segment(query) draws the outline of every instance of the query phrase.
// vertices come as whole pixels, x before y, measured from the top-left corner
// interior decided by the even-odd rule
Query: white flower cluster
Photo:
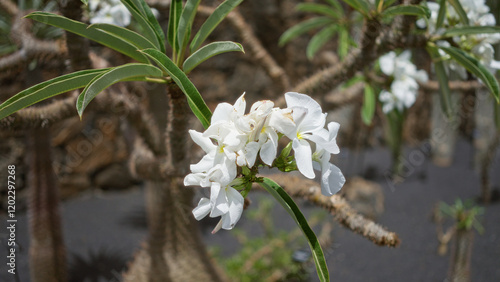
[[[417,70],[416,66],[410,61],[411,57],[411,54],[409,50],[402,52],[399,56],[394,52],[390,52],[383,56],[379,60],[381,69],[384,74],[393,77],[393,80],[390,91],[384,90],[383,89],[379,96],[379,100],[383,103],[383,110],[385,114],[395,109],[399,110],[401,112],[406,108],[411,107],[415,101],[418,91],[419,86],[417,81],[426,82],[428,79],[427,73],[423,70]]]
[[[196,219],[200,220],[209,214],[213,217],[221,216],[221,220],[214,231],[220,228],[231,230],[242,215],[244,198],[235,187],[243,181],[238,177],[238,167],[252,168],[256,164],[258,156],[264,165],[272,166],[277,156],[278,142],[280,135],[288,137],[291,141],[297,168],[305,176],[311,179],[315,177],[314,169],[321,171],[321,185],[323,194],[329,196],[339,191],[345,182],[345,178],[338,167],[330,163],[331,154],[339,154],[339,149],[336,143],[336,137],[340,125],[335,122],[330,122],[325,129],[326,113],[322,112],[321,106],[314,100],[306,95],[293,92],[289,92],[284,95],[288,108],[282,109],[275,107],[273,101],[260,101],[253,104],[249,113],[245,114],[246,103],[243,95],[232,105],[223,102],[217,106],[213,114],[210,127],[203,133],[192,130],[189,133],[194,142],[200,146],[206,154],[198,163],[190,166],[191,172],[184,178],[184,184],[210,188],[210,198],[202,198],[193,212]]]
[[[453,40],[465,50],[471,53],[492,72],[496,70],[500,69],[500,62],[494,60],[494,49],[492,45],[500,42],[500,34],[496,33],[490,34],[482,34],[455,36]],[[435,35],[440,35],[444,32],[446,28],[463,26],[460,22],[459,16],[451,5],[447,4],[447,15],[444,20],[442,28],[437,31],[436,26],[440,4],[433,2],[427,2],[427,6],[431,11],[431,16],[427,23],[424,19],[417,20],[417,25],[422,28],[427,27],[429,33]],[[490,9],[485,3],[485,0],[459,0],[469,19],[470,26],[496,26],[496,21],[494,15],[489,13]],[[464,79],[467,77],[465,69],[456,63],[450,62],[447,67]],[[437,45],[447,47],[451,45],[446,41],[438,41]],[[440,50],[441,55],[445,58],[450,58],[444,51]]]
[[[118,0],[89,0],[90,16],[90,23],[92,24],[101,23],[112,24],[120,26],[125,27],[129,25],[131,21],[131,14],[123,4]]]

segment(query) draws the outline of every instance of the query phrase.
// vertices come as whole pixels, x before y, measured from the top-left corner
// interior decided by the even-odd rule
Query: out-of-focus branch
[[[16,4],[13,2],[9,0],[0,0],[0,7],[2,7],[4,11],[6,11],[9,15],[14,16],[18,14],[19,12],[19,10]]]
[[[227,17],[228,22],[233,26],[240,35],[245,46],[245,48],[265,70],[272,79],[280,84],[284,90],[290,89],[290,81],[284,69],[280,66],[277,63],[264,47],[261,42],[254,33],[251,27],[246,22],[242,15],[237,10],[233,10]],[[213,14],[214,8],[203,6],[199,6],[198,11],[207,16]]]
[[[174,174],[174,170],[172,166],[168,164],[166,158],[156,158],[151,150],[148,149],[144,142],[143,138],[136,138],[135,140],[134,149],[130,156],[129,169],[133,176],[140,179],[152,181],[159,181],[167,179]]]
[[[272,175],[265,175],[281,185],[291,196],[303,198],[319,206],[328,210],[335,218],[335,219],[345,227],[363,236],[378,245],[394,247],[399,245],[400,241],[396,233],[388,231],[383,227],[359,214],[354,210],[350,206],[343,197],[336,195],[328,197],[321,194],[321,189],[316,182],[295,176],[280,174],[274,174]]]
[[[328,91],[354,76],[356,72],[371,64],[381,55],[396,48],[405,47],[424,47],[428,39],[423,35],[407,35],[402,32],[410,27],[412,22],[405,16],[396,18],[390,27],[384,27],[376,20],[366,20],[363,29],[363,35],[361,41],[361,48],[352,50],[341,63],[327,68],[320,71],[307,78],[294,87],[294,91],[305,93],[312,95],[320,91]]]
[[[67,50],[61,40],[53,41],[45,41],[37,39],[29,32],[30,24],[28,20],[22,18],[23,14],[16,14],[12,27],[11,34],[12,40],[21,47],[21,49],[0,59],[0,77],[10,76],[23,70],[26,63],[36,58],[44,61],[48,61],[55,57],[65,57]]]
[[[497,154],[495,153],[500,143],[500,130],[497,130],[496,134],[488,147],[488,149],[484,155],[481,165],[481,179],[482,199],[484,203],[488,204],[491,200],[490,173],[490,169],[493,162],[494,156]]]
[[[331,109],[338,108],[345,105],[355,101],[363,92],[365,86],[365,82],[358,82],[353,85],[345,89],[333,92],[325,96],[323,106],[326,112]]]
[[[485,85],[477,81],[449,81],[449,86],[450,90],[459,91],[468,91],[480,89],[486,87]],[[428,81],[425,83],[419,83],[419,87],[420,86],[422,90],[429,91],[438,91],[439,89],[439,82],[437,81]]]

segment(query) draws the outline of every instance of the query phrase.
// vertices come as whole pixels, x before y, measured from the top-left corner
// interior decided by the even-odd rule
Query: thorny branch
[[[254,33],[252,29],[246,22],[242,15],[237,10],[233,10],[227,17],[228,22],[233,26],[240,35],[244,43],[246,44],[245,47],[254,58],[265,70],[272,79],[280,84],[283,89],[286,90],[290,89],[290,82],[288,76],[282,67],[277,63]],[[213,13],[214,8],[203,6],[199,6],[198,11],[202,14],[207,16]]]
[[[326,209],[333,215],[335,219],[345,227],[356,233],[357,233],[370,240],[377,245],[395,247],[399,245],[400,241],[396,233],[388,231],[383,227],[359,214],[351,208],[344,198],[338,195],[334,195],[330,197],[322,195],[320,187],[313,181],[294,176],[279,174],[268,175],[271,178],[283,187],[291,196],[303,198],[321,207]]]

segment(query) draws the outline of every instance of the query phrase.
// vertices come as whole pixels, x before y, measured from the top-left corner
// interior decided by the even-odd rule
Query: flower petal
[[[322,194],[326,196],[330,196],[338,192],[343,186],[346,180],[341,171],[336,165],[330,164],[328,168],[322,170],[321,182]]]
[[[312,163],[312,157],[311,148],[308,142],[304,140],[294,139],[292,145],[297,166],[300,172],[306,177],[312,180],[315,176]]]
[[[208,215],[210,211],[212,206],[211,207],[210,200],[207,198],[201,198],[197,206],[197,207],[194,208],[192,212],[194,216],[197,220],[201,220],[203,218],[207,215]]]

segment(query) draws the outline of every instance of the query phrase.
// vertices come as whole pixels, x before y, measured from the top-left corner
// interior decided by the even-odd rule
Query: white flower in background
[[[452,39],[465,50],[468,51],[492,72],[500,69],[500,62],[494,60],[494,50],[492,45],[500,42],[500,33],[494,33],[490,34],[480,34],[456,36]],[[462,25],[459,16],[451,5],[447,3],[447,15],[443,23],[443,27],[438,30],[436,28],[438,13],[440,6],[437,2],[427,2],[426,5],[431,11],[431,16],[429,20],[421,19],[417,20],[417,25],[421,28],[427,27],[429,34],[436,35],[440,35],[447,28],[452,27],[449,23],[454,23],[453,27],[458,27]],[[490,8],[486,5],[485,0],[459,0],[469,19],[470,26],[495,26],[496,22],[495,17],[489,12]],[[447,69],[457,73],[460,78],[466,79],[467,75],[466,71],[462,66],[451,60],[447,60]],[[438,41],[436,45],[443,46],[449,46],[449,43],[445,41]],[[449,56],[444,52],[440,50],[441,57],[449,59]]]
[[[118,0],[89,0],[90,16],[90,24],[101,23],[112,24],[124,27],[129,25],[131,20],[131,14],[123,4]]]
[[[193,185],[210,188],[210,197],[201,199],[197,207],[193,210],[193,214],[198,220],[208,215],[212,217],[222,217],[214,232],[221,229],[232,229],[242,215],[244,198],[238,190],[246,180],[237,177],[238,167],[253,168],[260,156],[260,165],[265,164],[271,167],[277,155],[278,141],[280,136],[286,136],[291,139],[296,163],[300,172],[310,179],[315,177],[313,168],[321,171],[322,190],[324,195],[331,195],[339,191],[344,184],[345,179],[339,168],[330,163],[331,154],[339,154],[339,149],[336,143],[336,138],[340,124],[333,122],[329,123],[325,130],[326,113],[323,113],[319,104],[307,95],[289,92],[284,95],[289,107],[285,109],[275,108],[273,101],[259,101],[253,104],[249,113],[245,114],[246,103],[243,93],[233,105],[222,103],[217,106],[212,116],[211,124],[204,133],[189,130],[190,135],[194,142],[202,148],[206,154],[199,162],[190,166],[191,172],[185,178],[183,183],[187,186]]]
[[[427,73],[422,70],[417,70],[416,66],[410,61],[411,57],[411,53],[407,50],[397,56],[395,52],[390,52],[383,56],[379,60],[381,69],[383,73],[394,78],[390,91],[384,90],[379,94],[379,99],[383,104],[383,110],[386,114],[394,109],[401,111],[412,106],[416,99],[419,87],[417,81],[426,82],[428,79]]]

